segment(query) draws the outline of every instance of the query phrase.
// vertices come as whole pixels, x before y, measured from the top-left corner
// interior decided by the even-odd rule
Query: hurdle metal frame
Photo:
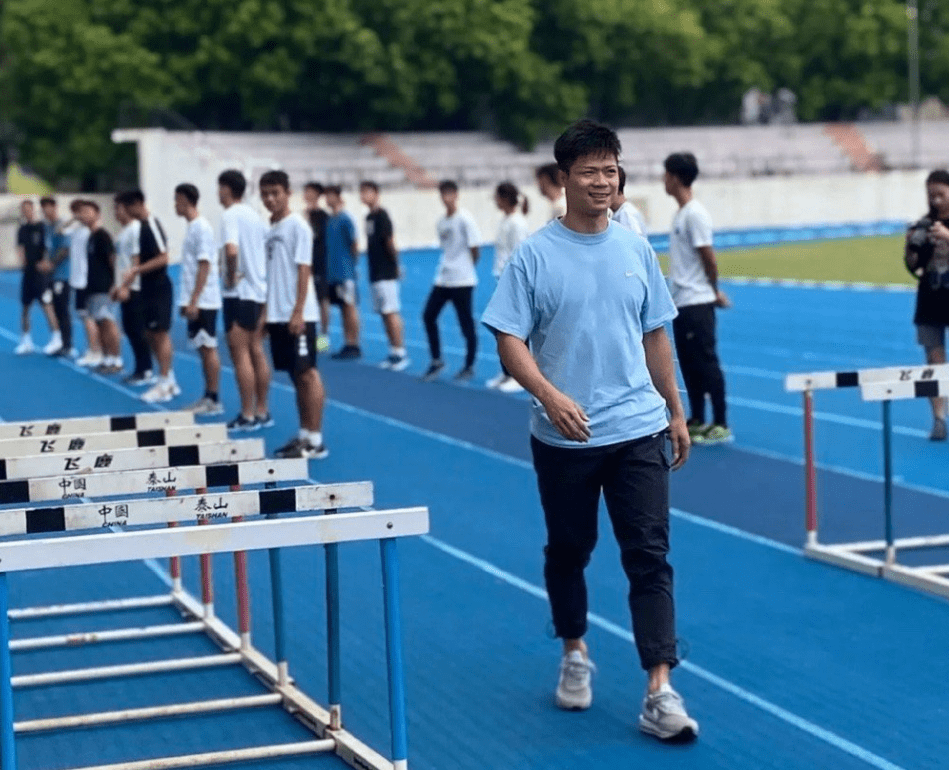
[[[899,550],[933,548],[949,546],[949,535],[939,535],[895,538],[894,533],[892,503],[893,491],[892,414],[891,401],[909,398],[944,397],[949,393],[949,364],[878,368],[840,372],[825,372],[787,375],[785,382],[786,391],[802,391],[804,405],[805,493],[805,517],[806,541],[803,552],[811,558],[873,576],[880,577],[949,597],[949,564],[926,566],[911,566],[899,564],[897,560]],[[819,542],[814,434],[813,390],[859,387],[863,401],[882,402],[883,503],[883,539],[877,540],[829,544]],[[883,553],[883,558],[874,557],[873,553]]]
[[[340,690],[339,592],[337,542],[325,541],[326,565],[328,708],[324,708],[297,689],[289,675],[285,641],[280,550],[268,548],[273,600],[276,662],[270,661],[251,645],[249,596],[245,550],[234,551],[238,614],[238,633],[215,617],[209,552],[200,553],[202,596],[200,601],[183,589],[179,555],[171,556],[172,591],[163,595],[3,611],[3,621],[168,605],[178,610],[186,620],[175,624],[13,640],[3,653],[68,645],[161,637],[203,631],[222,649],[221,655],[15,677],[10,686],[22,687],[241,663],[269,689],[268,693],[248,697],[47,718],[15,723],[14,732],[35,732],[146,719],[162,716],[200,714],[279,704],[310,728],[321,740],[283,747],[265,747],[109,765],[108,770],[149,770],[292,755],[331,749],[352,767],[384,770],[407,768],[407,747],[399,608],[385,601],[392,762],[343,729]],[[67,500],[66,504],[41,508],[0,510],[0,524],[7,533],[56,531],[97,526],[132,534],[127,527],[149,522],[165,522],[171,529],[181,520],[207,524],[226,510],[235,525],[248,515],[263,515],[269,520],[284,512],[320,509],[338,520],[340,508],[364,508],[373,502],[370,482],[275,489],[277,481],[306,479],[306,460],[259,460],[264,450],[259,440],[180,447],[116,451],[123,459],[107,468],[80,462],[87,475],[75,468],[51,477],[0,481],[0,502],[13,503]],[[398,598],[399,583],[394,541],[382,545],[384,593]],[[204,466],[156,467],[161,460],[177,458],[196,463],[252,458],[248,461]],[[23,472],[30,464],[48,466],[48,458],[13,458],[3,474]],[[163,490],[167,498],[112,500],[115,496]],[[241,484],[263,483],[267,489],[253,492],[241,491]],[[230,493],[209,495],[208,488],[227,486]],[[179,489],[194,488],[196,495],[177,497]],[[106,504],[88,502],[95,496],[111,498]],[[107,519],[121,505],[122,519]],[[406,509],[413,515],[423,511],[427,523],[426,509]],[[57,542],[77,542],[77,535]],[[107,770],[105,765],[82,770]],[[134,470],[112,470],[116,465]]]
[[[12,693],[15,682],[11,666],[7,574],[18,571],[127,561],[131,560],[257,550],[316,544],[332,545],[359,540],[379,540],[384,575],[383,588],[389,682],[393,761],[386,760],[344,731],[330,728],[329,714],[307,698],[259,653],[244,656],[257,667],[256,673],[291,707],[323,738],[319,740],[98,766],[94,770],[138,770],[181,767],[332,751],[355,767],[408,769],[405,718],[404,667],[401,648],[397,538],[428,532],[428,513],[425,507],[218,524],[209,527],[139,530],[64,538],[34,539],[0,543],[0,764],[7,770],[17,769]],[[236,653],[229,656],[236,663],[242,656]]]

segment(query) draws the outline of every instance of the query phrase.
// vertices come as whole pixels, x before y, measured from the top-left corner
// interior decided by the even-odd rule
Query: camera
[[[909,232],[908,243],[911,248],[918,251],[928,241],[929,229],[933,226],[933,221],[928,217],[924,217],[909,228]]]

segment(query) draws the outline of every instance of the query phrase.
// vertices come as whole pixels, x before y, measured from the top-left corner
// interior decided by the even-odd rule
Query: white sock
[[[29,332],[24,332],[21,337],[21,342],[32,342],[31,333]]]
[[[390,347],[390,354],[395,356],[402,357],[406,356],[406,349],[403,347]]]
[[[312,446],[316,447],[320,447],[322,444],[322,431],[310,431],[309,434],[309,440]]]
[[[310,441],[310,432],[304,428],[300,428],[298,432],[298,436],[300,440],[306,441]]]
[[[52,333],[50,341],[61,345],[62,340],[61,336],[61,332],[57,330]]]

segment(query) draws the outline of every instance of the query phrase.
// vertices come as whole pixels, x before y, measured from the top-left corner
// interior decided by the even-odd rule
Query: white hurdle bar
[[[298,710],[322,740],[150,760],[106,766],[97,766],[97,770],[137,770],[195,766],[203,764],[325,751],[332,751],[355,767],[383,770],[407,770],[407,753],[404,682],[399,604],[398,567],[395,538],[427,533],[429,512],[424,508],[389,510],[220,524],[204,527],[137,530],[62,538],[32,539],[0,543],[0,765],[7,770],[17,769],[8,611],[7,572],[107,563],[182,555],[195,555],[370,540],[380,540],[383,565],[383,585],[392,729],[392,761],[387,760],[343,730],[329,730],[329,714],[314,704],[289,683],[281,684],[275,667],[255,652],[250,662],[259,662],[258,671],[287,706]],[[224,665],[242,660],[242,653],[220,655],[211,665]]]
[[[44,454],[60,454],[68,452],[110,450],[141,448],[156,446],[176,446],[227,440],[228,436],[226,426],[222,424],[161,428],[146,430],[78,434],[69,436],[35,437],[0,440],[0,459]]]
[[[264,442],[260,439],[245,439],[241,440],[175,446],[160,446],[144,448],[68,453],[60,455],[39,455],[15,458],[0,458],[0,480],[18,479],[25,480],[35,477],[72,475],[124,470],[168,468],[172,466],[203,465],[263,459],[265,455]]]
[[[42,437],[135,430],[149,430],[172,427],[183,427],[195,424],[194,413],[189,411],[169,411],[167,412],[151,412],[122,416],[103,416],[70,418],[58,420],[48,419],[4,423],[0,423],[0,440],[29,437]]]

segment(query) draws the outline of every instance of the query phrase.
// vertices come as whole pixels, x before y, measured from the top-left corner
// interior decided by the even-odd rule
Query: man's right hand
[[[557,391],[545,401],[543,405],[551,422],[561,435],[570,440],[585,444],[590,438],[589,419],[581,407],[563,393]]]

